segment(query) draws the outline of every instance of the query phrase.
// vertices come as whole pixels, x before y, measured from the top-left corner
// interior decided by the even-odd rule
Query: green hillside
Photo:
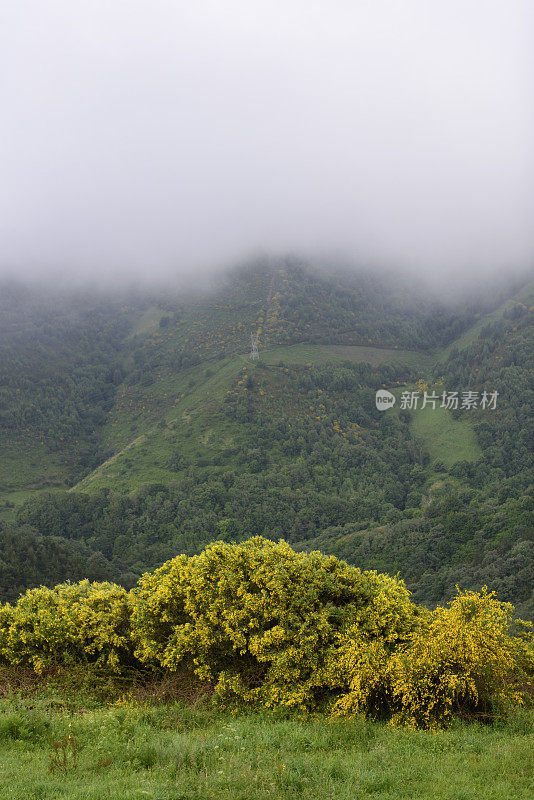
[[[521,289],[508,298],[495,309],[484,314],[478,314],[476,321],[465,330],[462,334],[436,353],[436,359],[441,361],[447,358],[455,348],[459,350],[475,344],[480,335],[486,326],[501,321],[506,313],[512,313],[516,310],[526,309],[531,308],[534,304],[534,281],[530,281],[520,288]]]
[[[365,274],[332,276],[290,260],[274,265],[255,264],[229,273],[210,289],[187,293],[174,290],[118,296],[36,294],[11,285],[0,309],[0,425],[4,434],[0,467],[0,521],[10,542],[21,525],[44,547],[54,539],[78,544],[96,556],[95,568],[108,578],[126,581],[180,552],[195,553],[213,539],[239,540],[255,535],[287,539],[298,548],[320,547],[356,563],[402,573],[421,601],[435,602],[450,596],[455,582],[476,587],[484,581],[530,612],[532,564],[529,435],[531,357],[530,286],[482,305],[445,306],[409,285]],[[401,409],[401,394],[423,385],[451,391],[499,389],[497,410]],[[55,552],[54,576],[71,573],[74,555],[64,546]],[[383,413],[375,408],[375,392],[390,389],[398,399],[394,409]],[[8,551],[0,568],[13,577],[20,551]],[[249,360],[250,333],[259,335],[259,361]],[[51,581],[46,566],[39,580]]]
[[[178,448],[184,461],[204,458],[212,452],[214,446],[228,447],[232,440],[231,433],[223,423],[210,413],[219,405],[242,368],[243,361],[236,357],[219,360],[211,367],[199,366],[186,369],[179,375],[163,377],[146,389],[119,388],[114,406],[108,413],[108,419],[102,430],[102,442],[114,454],[74,486],[73,490],[96,489],[103,487],[130,489],[148,482],[168,482],[176,478],[176,470],[169,467],[169,461]]]

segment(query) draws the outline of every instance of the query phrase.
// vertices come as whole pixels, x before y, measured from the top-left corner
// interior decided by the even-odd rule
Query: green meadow
[[[464,417],[455,420],[449,410],[440,407],[438,402],[434,410],[430,405],[423,409],[418,409],[412,412],[411,430],[414,436],[421,438],[430,457],[431,461],[437,460],[442,461],[448,468],[459,461],[475,461],[482,456],[482,452],[477,442],[476,435],[470,420],[464,411]]]
[[[503,725],[458,724],[452,729],[433,733],[393,728],[359,718],[340,721],[317,717],[302,718],[282,713],[227,713],[214,711],[207,702],[136,707],[112,704],[93,708],[67,703],[64,698],[20,699],[13,698],[1,700],[0,735],[0,793],[5,800],[205,800],[210,797],[219,800],[351,800],[362,798],[390,800],[525,800],[534,794],[534,714],[522,712]]]

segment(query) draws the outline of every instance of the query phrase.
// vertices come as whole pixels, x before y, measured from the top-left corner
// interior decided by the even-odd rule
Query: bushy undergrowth
[[[135,665],[158,671],[189,673],[210,684],[219,703],[326,711],[335,715],[365,714],[413,726],[430,728],[451,722],[454,717],[492,719],[525,702],[534,671],[532,639],[528,626],[513,621],[513,607],[499,602],[490,592],[461,592],[449,606],[431,612],[414,604],[401,580],[372,572],[363,572],[330,555],[295,553],[284,541],[277,544],[258,536],[241,544],[214,543],[196,557],[179,556],[143,578],[130,594],[113,584],[84,582],[30,590],[14,605],[5,604],[0,610],[0,656],[6,665],[28,665],[38,672],[62,664],[92,664],[111,672]]]

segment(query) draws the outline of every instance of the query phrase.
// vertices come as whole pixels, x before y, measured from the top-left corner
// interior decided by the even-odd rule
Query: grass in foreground
[[[303,800],[351,800],[355,798],[453,800],[522,800],[533,795],[534,715],[530,712],[518,713],[509,723],[496,725],[460,724],[451,730],[435,733],[397,729],[360,719],[328,721],[324,718],[299,718],[293,715],[268,713],[233,714],[214,711],[205,699],[190,707],[180,703],[142,708],[124,706],[76,707],[50,697],[38,699],[5,699],[0,702],[0,796],[6,800],[61,798],[92,800],[131,800],[145,798],[161,800],[270,800],[292,798]],[[65,743],[65,757],[59,745],[56,761],[64,766],[53,765],[54,745]]]

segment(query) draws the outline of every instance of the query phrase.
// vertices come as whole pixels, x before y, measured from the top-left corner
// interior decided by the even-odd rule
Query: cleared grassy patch
[[[161,318],[165,316],[165,312],[160,308],[153,306],[142,313],[128,338],[131,338],[136,335],[141,335],[158,329]]]
[[[31,497],[33,497],[42,492],[48,493],[58,491],[64,491],[65,486],[46,485],[39,489],[25,489],[2,493],[0,496],[0,519],[7,520],[14,518],[17,509]]]
[[[438,406],[433,410],[430,405],[423,409],[418,409],[412,412],[411,428],[413,435],[423,440],[431,460],[439,460],[449,467],[458,462],[464,460],[473,462],[482,456],[482,452],[477,442],[475,433],[468,418],[455,420],[447,409]]]
[[[0,459],[0,518],[7,519],[13,515],[13,509],[5,507],[5,503],[19,505],[37,492],[65,486],[64,481],[67,476],[67,470],[60,454],[48,452],[45,444],[29,433],[22,432],[5,439],[2,444],[2,455]]]
[[[390,348],[383,348],[349,345],[295,344],[295,345],[275,347],[261,352],[260,357],[265,364],[276,364],[281,361],[291,364],[298,364],[336,362],[350,361],[355,363],[364,362],[374,365],[386,363],[400,363],[415,367],[419,366],[424,367],[433,364],[433,358],[427,354],[415,351]]]

